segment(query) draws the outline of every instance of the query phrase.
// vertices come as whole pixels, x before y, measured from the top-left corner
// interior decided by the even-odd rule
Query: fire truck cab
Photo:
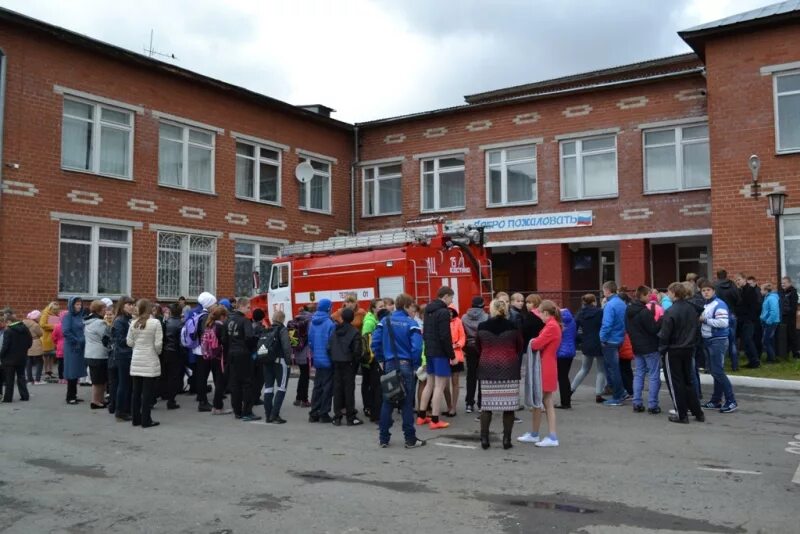
[[[331,238],[324,241],[286,245],[272,265],[267,293],[254,297],[250,305],[266,310],[269,319],[275,311],[282,310],[288,321],[304,306],[327,298],[333,302],[333,309],[338,309],[349,293],[355,293],[361,307],[366,309],[373,298],[394,298],[401,293],[409,293],[421,306],[434,298],[440,286],[450,286],[455,292],[454,304],[460,313],[469,308],[473,297],[481,294],[488,303],[493,294],[491,261],[483,244],[484,237],[482,228],[463,226],[447,226],[441,219],[414,221],[435,224],[397,232]]]

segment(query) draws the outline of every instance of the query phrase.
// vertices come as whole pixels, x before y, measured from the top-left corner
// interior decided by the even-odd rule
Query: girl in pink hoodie
[[[51,337],[56,349],[56,357],[58,364],[58,372],[59,384],[67,384],[63,374],[64,370],[64,339],[61,322],[60,320],[53,328]],[[62,319],[67,313],[66,309],[59,312],[59,319]]]

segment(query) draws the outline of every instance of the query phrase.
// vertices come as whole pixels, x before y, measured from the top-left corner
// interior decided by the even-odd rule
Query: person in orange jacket
[[[623,343],[620,347],[619,352],[619,362],[623,385],[628,395],[632,396],[633,392],[633,377],[632,362],[634,358],[634,353],[631,341],[627,333],[626,332]]]
[[[349,293],[346,297],[342,307],[331,315],[331,318],[338,324],[342,324],[342,311],[346,308],[352,309],[354,313],[354,318],[351,324],[360,332],[362,328],[365,317],[366,317],[367,311],[359,307],[357,295],[354,293]]]
[[[463,325],[456,307],[451,304],[449,308],[451,315],[450,328],[453,348],[455,356],[450,362],[451,373],[450,394],[446,397],[448,401],[448,410],[445,415],[448,417],[454,417],[457,415],[456,410],[460,392],[460,375],[464,370],[464,347],[466,344],[466,334]]]

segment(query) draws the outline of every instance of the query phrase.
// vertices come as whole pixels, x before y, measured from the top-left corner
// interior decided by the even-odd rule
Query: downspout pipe
[[[359,162],[359,131],[358,126],[354,126],[354,136],[353,157],[353,161],[351,165],[350,178],[350,235],[355,235],[356,231],[356,216],[355,212],[356,208],[356,178],[357,166]]]
[[[3,148],[4,126],[5,103],[6,97],[6,70],[7,57],[4,51],[0,48],[0,207],[2,204],[2,200],[4,159]]]

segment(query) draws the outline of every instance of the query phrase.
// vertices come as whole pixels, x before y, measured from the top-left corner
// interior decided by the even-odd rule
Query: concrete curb
[[[734,386],[769,389],[773,389],[789,391],[800,391],[800,381],[794,380],[765,378],[741,376],[728,375],[730,382]],[[709,374],[700,373],[700,378],[701,386],[713,385],[713,377]],[[664,374],[662,369],[661,379],[665,382]]]

